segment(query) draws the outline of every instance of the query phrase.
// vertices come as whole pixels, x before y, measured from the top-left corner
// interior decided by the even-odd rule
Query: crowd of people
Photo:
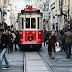
[[[9,63],[5,55],[7,51],[9,53],[13,51],[13,44],[15,44],[15,48],[14,46],[16,52],[17,50],[16,45],[19,45],[19,32],[17,30],[14,34],[14,31],[7,30],[3,29],[2,31],[1,40],[1,47],[2,51],[0,59],[0,69],[2,64],[3,58],[5,60],[6,66],[5,68],[10,68]]]
[[[55,58],[55,54],[56,50],[57,42],[59,43],[60,51],[60,52],[64,52],[62,51],[66,52],[67,59],[70,58],[71,53],[72,39],[72,30],[68,29],[63,29],[65,30],[57,30],[59,31],[49,30],[48,33],[45,29],[44,34],[44,47],[46,42],[47,45],[48,43],[48,51],[50,58],[54,59]],[[0,61],[0,67],[1,67],[3,59],[5,60],[6,66],[5,68],[10,68],[9,63],[5,55],[7,51],[9,53],[13,51],[13,47],[14,47],[16,52],[17,50],[16,45],[19,45],[19,33],[17,30],[15,33],[12,31],[3,29],[2,31],[1,40],[1,45],[2,51]],[[15,44],[14,46],[12,45]]]
[[[61,30],[55,31],[53,29],[51,32],[51,30],[47,32],[45,29],[44,34],[44,47],[46,43],[47,45],[48,43],[48,51],[50,58],[54,59],[56,50],[57,43],[58,41],[60,50],[59,52],[66,52],[67,59],[70,58],[71,53],[72,41],[72,30],[70,29],[65,29]]]

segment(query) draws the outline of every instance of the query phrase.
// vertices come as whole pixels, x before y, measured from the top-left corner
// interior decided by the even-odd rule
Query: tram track
[[[37,52],[42,59],[48,70],[49,68],[50,72],[54,72],[49,64],[43,57],[40,53],[40,52],[37,51]]]
[[[23,54],[23,72],[26,72],[26,56],[24,51]]]
[[[23,72],[24,72],[24,51],[23,53]]]
[[[29,72],[28,69],[29,66],[28,66],[28,63],[27,64],[28,60],[31,60],[31,63],[32,61],[34,62],[34,60],[36,61],[35,59],[34,60],[31,59],[27,59],[28,57],[27,57],[27,53],[26,52],[23,52],[23,72]],[[47,69],[48,69],[48,72],[53,72],[52,68],[50,66],[47,61],[44,59],[43,56],[40,54],[40,52],[37,51],[37,52],[35,52],[41,58],[41,61],[43,61],[44,64],[44,63]],[[27,52],[30,53],[30,55],[28,54],[28,56],[32,56],[32,53],[31,52]],[[35,66],[37,68],[37,66]],[[27,61],[26,60],[27,60]],[[30,62],[30,61],[29,61]],[[38,61],[37,61],[38,62]],[[33,72],[33,71],[32,71]],[[47,72],[47,71],[46,71]]]

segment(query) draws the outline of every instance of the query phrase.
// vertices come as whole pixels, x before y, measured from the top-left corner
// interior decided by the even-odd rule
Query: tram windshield
[[[35,18],[31,18],[31,28],[36,28],[36,19]]]
[[[30,18],[26,18],[26,28],[30,28]]]
[[[36,29],[36,19],[34,18],[26,18],[26,28],[29,29]]]

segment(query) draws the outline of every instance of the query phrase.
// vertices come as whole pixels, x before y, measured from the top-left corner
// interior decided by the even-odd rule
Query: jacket
[[[69,32],[65,32],[64,35],[65,43],[72,43],[72,32],[68,31]]]
[[[7,48],[8,43],[9,45],[9,40],[8,35],[2,34],[1,39],[2,50],[3,48]]]

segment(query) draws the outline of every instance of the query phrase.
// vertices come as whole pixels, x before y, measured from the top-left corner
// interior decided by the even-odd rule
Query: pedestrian
[[[13,50],[13,46],[15,43],[16,36],[14,32],[15,31],[11,31],[12,37],[13,37],[12,46],[12,52]]]
[[[8,36],[9,40],[8,49],[8,53],[11,52],[12,52],[12,47],[13,37],[11,33],[11,31],[9,31]]]
[[[49,40],[48,43],[48,52],[50,56],[51,59],[51,56],[53,60],[54,59],[55,53],[55,44],[56,42],[55,31],[52,31],[51,34],[48,39]]]
[[[9,41],[8,35],[6,35],[5,29],[3,29],[1,38],[2,50],[0,61],[0,68],[2,66],[3,58],[5,61],[6,65],[5,69],[9,69],[10,68],[9,63],[6,57],[6,53],[8,49],[8,46],[7,48]]]
[[[20,46],[19,45],[20,40],[19,36],[19,32],[17,31],[16,30],[16,34],[15,45],[15,51],[17,51],[17,49],[16,45]]]
[[[46,34],[46,46],[48,44],[48,40],[50,35],[51,35],[51,30],[49,30]]]
[[[67,59],[70,58],[71,52],[72,39],[72,31],[71,33],[70,29],[68,29],[67,32],[64,33],[65,45],[67,53]]]
[[[47,32],[45,28],[44,33],[44,45],[45,47],[46,38],[46,34]]]
[[[62,38],[63,40],[62,36],[58,30],[55,35],[56,36],[56,40],[59,44],[60,51],[62,52],[63,49]]]
[[[65,53],[66,51],[65,40],[63,36],[62,42],[64,51]],[[67,29],[63,28],[63,35],[64,37],[64,33],[67,32]]]

